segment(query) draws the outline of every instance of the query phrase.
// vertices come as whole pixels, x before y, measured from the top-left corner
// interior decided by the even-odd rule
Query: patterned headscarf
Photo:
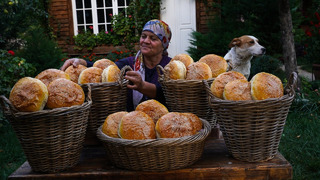
[[[169,45],[169,43],[171,39],[172,34],[170,29],[168,25],[164,22],[160,20],[154,19],[155,20],[151,20],[146,23],[143,29],[143,31],[149,31],[153,33],[161,40],[164,50],[165,53]],[[143,57],[141,53],[141,51],[138,51],[135,58],[134,71],[137,71],[140,75],[144,82],[145,79],[145,68],[143,62]],[[134,108],[138,105],[141,100],[143,96],[144,95],[135,90],[133,90],[133,100]]]

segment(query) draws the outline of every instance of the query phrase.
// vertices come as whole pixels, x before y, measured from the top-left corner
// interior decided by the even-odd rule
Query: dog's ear
[[[230,48],[231,48],[235,46],[239,46],[241,43],[241,42],[240,38],[235,38],[230,42],[229,47]]]

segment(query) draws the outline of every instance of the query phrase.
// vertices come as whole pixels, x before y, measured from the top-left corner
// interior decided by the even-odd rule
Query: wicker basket
[[[157,70],[159,77],[159,81],[163,89],[166,100],[167,106],[168,104],[169,111],[176,112],[189,112],[193,113],[202,118],[208,121],[212,127],[212,128],[216,126],[216,116],[208,103],[207,97],[206,88],[201,80],[180,80],[182,79],[176,80],[168,79],[165,71],[162,66],[158,65]],[[214,78],[205,81],[209,84],[213,83]]]
[[[100,125],[102,125],[105,120],[107,116],[113,113],[121,111],[126,111],[127,97],[127,86],[128,80],[124,79],[125,72],[128,70],[132,70],[130,66],[126,66],[121,69],[119,81],[118,82],[100,83],[90,83],[81,85],[84,90],[88,88],[86,87],[90,84],[92,93],[92,104],[89,115],[88,124],[88,128],[91,133],[95,134]]]
[[[169,138],[146,140],[130,140],[117,138],[113,138],[106,135],[101,131],[101,126],[97,131],[97,135],[105,147],[106,153],[110,161],[119,168],[123,168],[131,170],[150,171],[163,171],[182,168],[190,165],[194,163],[201,157],[204,147],[206,137],[210,134],[211,130],[210,124],[206,120],[201,119],[203,123],[204,127],[197,135],[180,138]]]
[[[293,73],[285,89],[285,95],[280,98],[274,98],[258,101],[250,100],[252,101],[235,101],[223,100],[215,97],[211,92],[209,85],[205,82],[207,88],[209,102],[217,116],[217,120],[220,126],[227,147],[230,154],[236,159],[249,162],[257,162],[266,161],[272,159],[277,152],[281,137],[288,113],[290,107],[294,98],[295,93],[294,89],[297,81],[297,74]]]
[[[0,96],[0,101],[4,114],[11,124],[21,144],[27,159],[33,171],[50,173],[53,172],[59,172],[74,166],[78,163],[83,146],[86,131],[89,112],[92,103],[91,98],[91,89],[89,88],[86,100],[82,105],[76,106],[52,109],[53,110],[43,110],[35,112],[18,112],[5,96]]]

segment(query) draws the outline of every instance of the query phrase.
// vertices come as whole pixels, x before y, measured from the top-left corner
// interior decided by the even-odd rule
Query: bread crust
[[[184,115],[181,115],[181,113],[175,112],[170,112],[159,118],[156,125],[156,129],[157,137],[160,138],[178,138],[186,136],[190,136],[196,134],[196,130],[193,126],[191,119]]]
[[[47,69],[38,74],[35,78],[40,80],[47,86],[54,80],[60,78],[64,78],[70,80],[70,75],[65,72],[61,70],[50,68],[52,69]]]
[[[156,100],[152,99],[145,101],[141,103],[136,107],[136,111],[140,111],[144,112],[152,118],[155,124],[157,124],[156,123],[160,117],[168,113],[169,113],[168,109],[162,104]]]
[[[192,113],[181,113],[182,116],[184,116],[192,121],[193,127],[197,133],[199,131],[202,129],[203,124],[199,117],[196,115]]]
[[[121,111],[119,112],[113,113],[109,115],[108,115],[103,124],[102,128],[102,132],[107,135],[111,137],[118,138],[120,138],[118,134],[119,125],[121,120],[124,115],[128,114],[129,113],[125,111]]]
[[[283,85],[281,80],[276,76],[272,74],[264,72],[263,72],[256,74],[251,80],[251,94],[253,99],[256,100],[262,100],[272,98],[279,98],[283,96],[284,94]]]
[[[102,75],[101,77],[103,71],[102,69],[95,67],[90,67],[86,69],[81,72],[79,76],[78,82],[79,84],[94,83],[101,83],[102,79]]]
[[[109,65],[108,67],[103,70],[102,75],[102,82],[115,82],[119,80],[120,73],[120,69],[115,65]]]
[[[11,90],[9,98],[9,100],[12,104],[18,111],[27,112],[32,112],[36,111],[43,110],[47,102],[48,98],[48,92],[47,87],[43,82],[38,79],[30,77],[24,77],[17,81],[16,83]]]
[[[155,131],[155,125],[151,117],[149,116],[145,113],[141,111],[133,111],[129,113],[122,117],[119,127],[119,136],[124,139],[140,140],[149,139],[154,139],[156,138]]]
[[[69,107],[77,105],[81,105],[83,104],[85,99],[85,95],[83,90],[80,85],[69,80],[63,78],[59,78],[51,82],[48,87],[48,98],[47,107],[50,109],[65,107]]]
[[[207,64],[210,68],[212,72],[212,77],[214,78],[218,76],[218,75],[223,73],[227,71],[228,65],[226,61],[223,57],[213,54],[209,54],[204,56],[197,62],[202,62]]]
[[[171,61],[164,67],[165,75],[167,78],[175,80],[180,79],[185,79],[186,77],[186,69],[185,65],[180,61],[175,60]]]
[[[101,60],[97,60],[93,65],[93,67],[95,67],[99,68],[103,70],[109,66],[112,65],[116,65],[114,62],[108,59],[99,59]]]
[[[241,79],[239,80],[235,80],[227,83],[224,88],[223,94],[223,98],[226,100],[238,101],[245,100],[252,100],[251,93],[251,84],[247,80]]]
[[[171,59],[171,61],[176,60],[181,61],[185,66],[186,67],[187,67],[194,62],[193,58],[188,55],[189,54],[185,54],[181,53],[183,54],[178,54]]]
[[[187,67],[186,80],[206,80],[212,78],[212,72],[209,66],[205,63],[200,62],[196,62],[191,64]]]
[[[76,83],[78,83],[79,76],[82,71],[87,68],[87,67],[80,64],[81,65],[76,66],[78,67],[70,66],[64,71],[70,76],[70,80]]]
[[[229,82],[240,79],[246,80],[245,76],[239,72],[233,71],[230,71],[223,73],[217,76],[212,83],[210,87],[211,91],[213,94],[215,96],[221,99],[223,99],[223,93],[225,85]]]

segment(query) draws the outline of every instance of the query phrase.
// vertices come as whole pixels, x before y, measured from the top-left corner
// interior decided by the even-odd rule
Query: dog
[[[230,42],[229,47],[231,48],[228,52],[224,57],[224,58],[228,63],[231,69],[231,70],[236,71],[242,73],[248,80],[250,73],[251,64],[251,60],[254,56],[258,56],[263,55],[266,53],[266,48],[262,46],[258,43],[258,39],[256,37],[249,35],[245,35],[234,39]]]

